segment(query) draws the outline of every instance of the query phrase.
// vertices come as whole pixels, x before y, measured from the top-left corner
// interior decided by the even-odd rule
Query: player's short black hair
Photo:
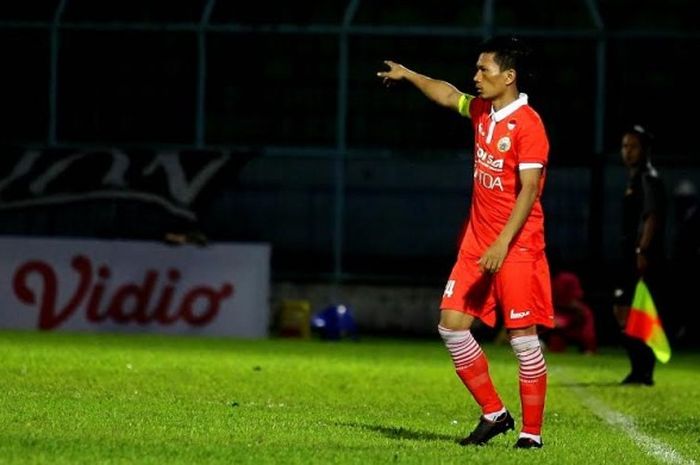
[[[513,36],[497,36],[484,41],[479,48],[479,53],[493,53],[495,62],[500,66],[501,70],[513,69],[517,72],[520,71],[521,66],[526,64],[527,60],[532,53],[532,50],[523,40]]]
[[[533,49],[520,38],[513,36],[495,36],[485,41],[479,46],[478,53],[493,53],[495,61],[499,66],[502,72],[509,69],[515,70],[518,76],[518,82],[530,81],[534,78],[531,66],[531,57],[533,53]]]

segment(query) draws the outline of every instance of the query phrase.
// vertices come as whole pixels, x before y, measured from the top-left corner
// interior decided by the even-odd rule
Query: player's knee
[[[462,312],[454,310],[443,309],[440,313],[440,317],[439,326],[452,331],[464,331],[470,329],[473,318],[472,316]]]

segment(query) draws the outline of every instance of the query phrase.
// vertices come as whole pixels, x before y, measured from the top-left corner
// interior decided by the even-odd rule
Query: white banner
[[[216,244],[205,247],[169,245],[153,242],[86,240],[0,237],[0,328],[53,330],[154,332],[258,338],[267,336],[269,323],[270,244]]]

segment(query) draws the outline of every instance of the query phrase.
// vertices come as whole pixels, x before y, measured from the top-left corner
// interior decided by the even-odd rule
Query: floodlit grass
[[[670,363],[657,368],[656,387],[622,387],[617,384],[628,369],[623,353],[612,348],[595,357],[567,354],[547,354],[550,385],[543,438],[546,446],[540,450],[513,450],[516,433],[497,437],[484,447],[461,447],[455,443],[476,425],[479,411],[459,381],[441,341],[372,340],[333,342],[286,340],[255,341],[164,336],[14,332],[0,332],[0,463],[108,464],[312,464],[526,464],[700,464],[700,353],[675,353]],[[485,345],[495,383],[519,424],[516,362],[508,346]]]

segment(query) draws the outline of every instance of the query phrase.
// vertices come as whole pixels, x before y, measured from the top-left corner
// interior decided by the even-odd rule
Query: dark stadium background
[[[441,287],[451,265],[470,190],[471,131],[467,122],[435,106],[409,86],[382,87],[374,75],[387,58],[470,91],[477,43],[490,34],[514,33],[528,39],[537,51],[538,80],[526,91],[545,121],[551,141],[551,163],[544,200],[551,267],[578,272],[597,315],[602,339],[612,340],[615,326],[610,315],[610,287],[618,261],[619,208],[625,180],[618,152],[620,130],[633,122],[647,126],[656,136],[655,162],[665,178],[669,195],[683,178],[700,184],[697,142],[700,101],[691,69],[700,49],[696,3],[689,1],[518,1],[274,1],[57,0],[32,2],[6,1],[0,5],[0,106],[0,135],[6,168],[12,156],[29,148],[64,151],[117,147],[131,152],[163,150],[230,152],[230,167],[195,205],[199,220],[196,228],[211,241],[266,241],[273,245],[273,281]],[[162,212],[120,206],[109,216],[93,213],[103,207],[82,203],[59,209],[0,210],[0,231],[6,234],[159,239],[171,224]],[[671,209],[668,230],[669,254],[675,231]],[[688,302],[688,308],[673,310],[698,315],[698,302]]]

